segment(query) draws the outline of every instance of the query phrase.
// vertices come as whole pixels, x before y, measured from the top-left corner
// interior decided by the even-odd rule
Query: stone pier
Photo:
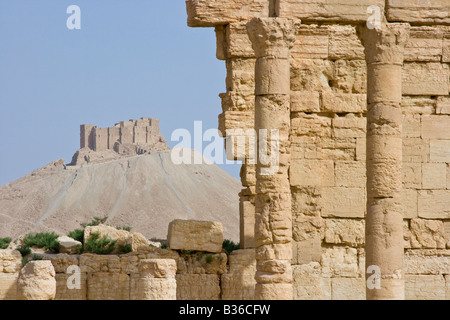
[[[291,262],[292,256],[292,230],[290,185],[289,181],[290,149],[289,135],[290,131],[290,50],[294,42],[294,24],[292,20],[272,18],[255,18],[246,26],[257,58],[255,68],[255,127],[258,145],[258,158],[256,167],[255,230],[255,241],[257,266],[255,295],[255,299],[293,299]],[[264,153],[270,149],[270,157]]]
[[[369,29],[365,27],[359,31],[364,46],[367,65],[367,148],[366,159],[367,181],[366,252],[366,275],[368,282],[366,290],[366,297],[371,300],[404,299],[404,254],[403,231],[402,196],[402,124],[403,120],[401,107],[402,97],[402,71],[404,52],[409,36],[409,24],[383,24],[380,28]]]

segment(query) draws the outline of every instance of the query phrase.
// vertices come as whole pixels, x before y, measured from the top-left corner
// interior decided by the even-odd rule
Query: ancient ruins
[[[279,171],[272,175],[261,174],[265,165],[249,162],[249,153],[226,150],[234,159],[247,160],[240,171],[243,189],[240,194],[241,246],[246,249],[255,248],[257,265],[255,299],[416,299],[444,299],[449,297],[450,227],[450,82],[450,2],[443,0],[422,1],[410,0],[191,0],[186,2],[189,27],[214,27],[217,38],[217,58],[225,61],[227,70],[226,92],[220,94],[223,112],[219,115],[219,127],[224,137],[237,140],[262,129],[279,129]],[[257,136],[259,149],[270,141]]]
[[[275,138],[258,136],[259,130],[277,130],[277,171],[267,175],[270,164],[250,161],[250,146],[245,153],[229,144],[227,154],[233,159],[242,159],[240,203],[240,249],[228,254],[220,250],[221,232],[218,223],[176,220],[168,226],[168,250],[146,245],[125,254],[96,255],[91,253],[49,255],[22,268],[18,250],[0,250],[0,299],[24,299],[36,297],[29,279],[41,279],[48,291],[37,293],[44,299],[211,299],[380,300],[444,300],[450,298],[450,2],[445,0],[187,0],[188,26],[214,28],[217,38],[217,58],[226,62],[226,92],[221,94],[222,112],[219,116],[219,131],[231,141],[257,138],[258,148],[268,149]],[[88,126],[82,127],[81,145],[93,150],[110,149],[125,141],[144,141],[153,127],[153,120],[142,126],[134,122],[103,130]],[[69,265],[80,266],[82,289],[70,290],[67,285]]]

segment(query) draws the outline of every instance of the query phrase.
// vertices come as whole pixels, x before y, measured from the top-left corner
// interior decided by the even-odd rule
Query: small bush
[[[100,234],[98,233],[92,233],[90,237],[86,243],[84,245],[84,249],[92,253],[101,254],[109,254],[114,251],[117,240],[113,240],[106,236],[104,236],[100,238]]]
[[[84,229],[77,229],[68,233],[68,236],[75,240],[80,241],[78,242],[84,243]]]
[[[232,251],[240,249],[240,245],[238,242],[237,244],[230,240],[226,239],[223,242],[223,248],[226,252],[229,255]]]
[[[214,258],[212,255],[207,255],[205,261],[206,259],[206,263],[208,263],[208,264],[213,262]]]
[[[118,230],[122,230],[126,231],[131,232],[131,227],[129,226],[120,226],[115,228]]]
[[[168,245],[164,243],[162,244],[161,245],[161,249],[168,249]]]
[[[22,266],[25,266],[29,261],[29,259],[25,257],[23,257],[22,260]]]
[[[7,249],[12,240],[12,239],[8,237],[6,238],[0,238],[0,249]]]
[[[132,252],[132,245],[130,244],[123,244],[119,245],[119,251],[122,253],[127,253]]]
[[[30,234],[26,235],[23,241],[24,244],[29,247],[35,246],[40,248],[44,248],[45,250],[49,250],[55,253],[58,253],[60,248],[60,244],[57,240],[59,236],[55,233],[53,232],[51,233],[42,233]]]
[[[31,248],[25,245],[23,245],[19,246],[16,250],[18,250],[21,254],[23,258],[25,256],[31,254]]]
[[[98,217],[94,217],[92,221],[88,223],[84,223],[80,224],[83,228],[85,228],[89,226],[97,226],[105,223],[108,217],[107,216],[102,218]]]
[[[32,255],[32,260],[43,260],[43,256],[35,254]]]

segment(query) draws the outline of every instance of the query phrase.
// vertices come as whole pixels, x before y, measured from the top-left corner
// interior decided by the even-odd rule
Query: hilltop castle
[[[94,151],[114,150],[114,151],[119,152],[117,143],[120,145],[132,144],[139,145],[152,145],[159,142],[162,142],[161,138],[164,139],[159,131],[159,119],[146,118],[142,118],[139,120],[122,121],[114,125],[114,127],[102,128],[89,124],[84,124],[80,126],[80,148],[88,148]]]

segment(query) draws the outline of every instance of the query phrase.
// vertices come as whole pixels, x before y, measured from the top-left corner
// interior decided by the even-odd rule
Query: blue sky
[[[79,147],[79,124],[88,123],[103,127],[113,126],[118,121],[148,117],[159,118],[161,131],[172,147],[178,142],[170,142],[171,133],[176,129],[183,128],[193,131],[194,121],[202,120],[204,130],[217,127],[217,117],[221,110],[218,94],[225,91],[225,63],[215,58],[215,34],[212,28],[188,28],[184,0],[157,1],[150,0],[1,0],[0,8],[0,185],[10,182],[54,160],[64,158],[68,164],[72,156]],[[81,8],[81,30],[69,30],[65,24],[69,16],[66,11],[71,4]],[[234,176],[238,177],[240,165],[223,165],[222,168]]]

